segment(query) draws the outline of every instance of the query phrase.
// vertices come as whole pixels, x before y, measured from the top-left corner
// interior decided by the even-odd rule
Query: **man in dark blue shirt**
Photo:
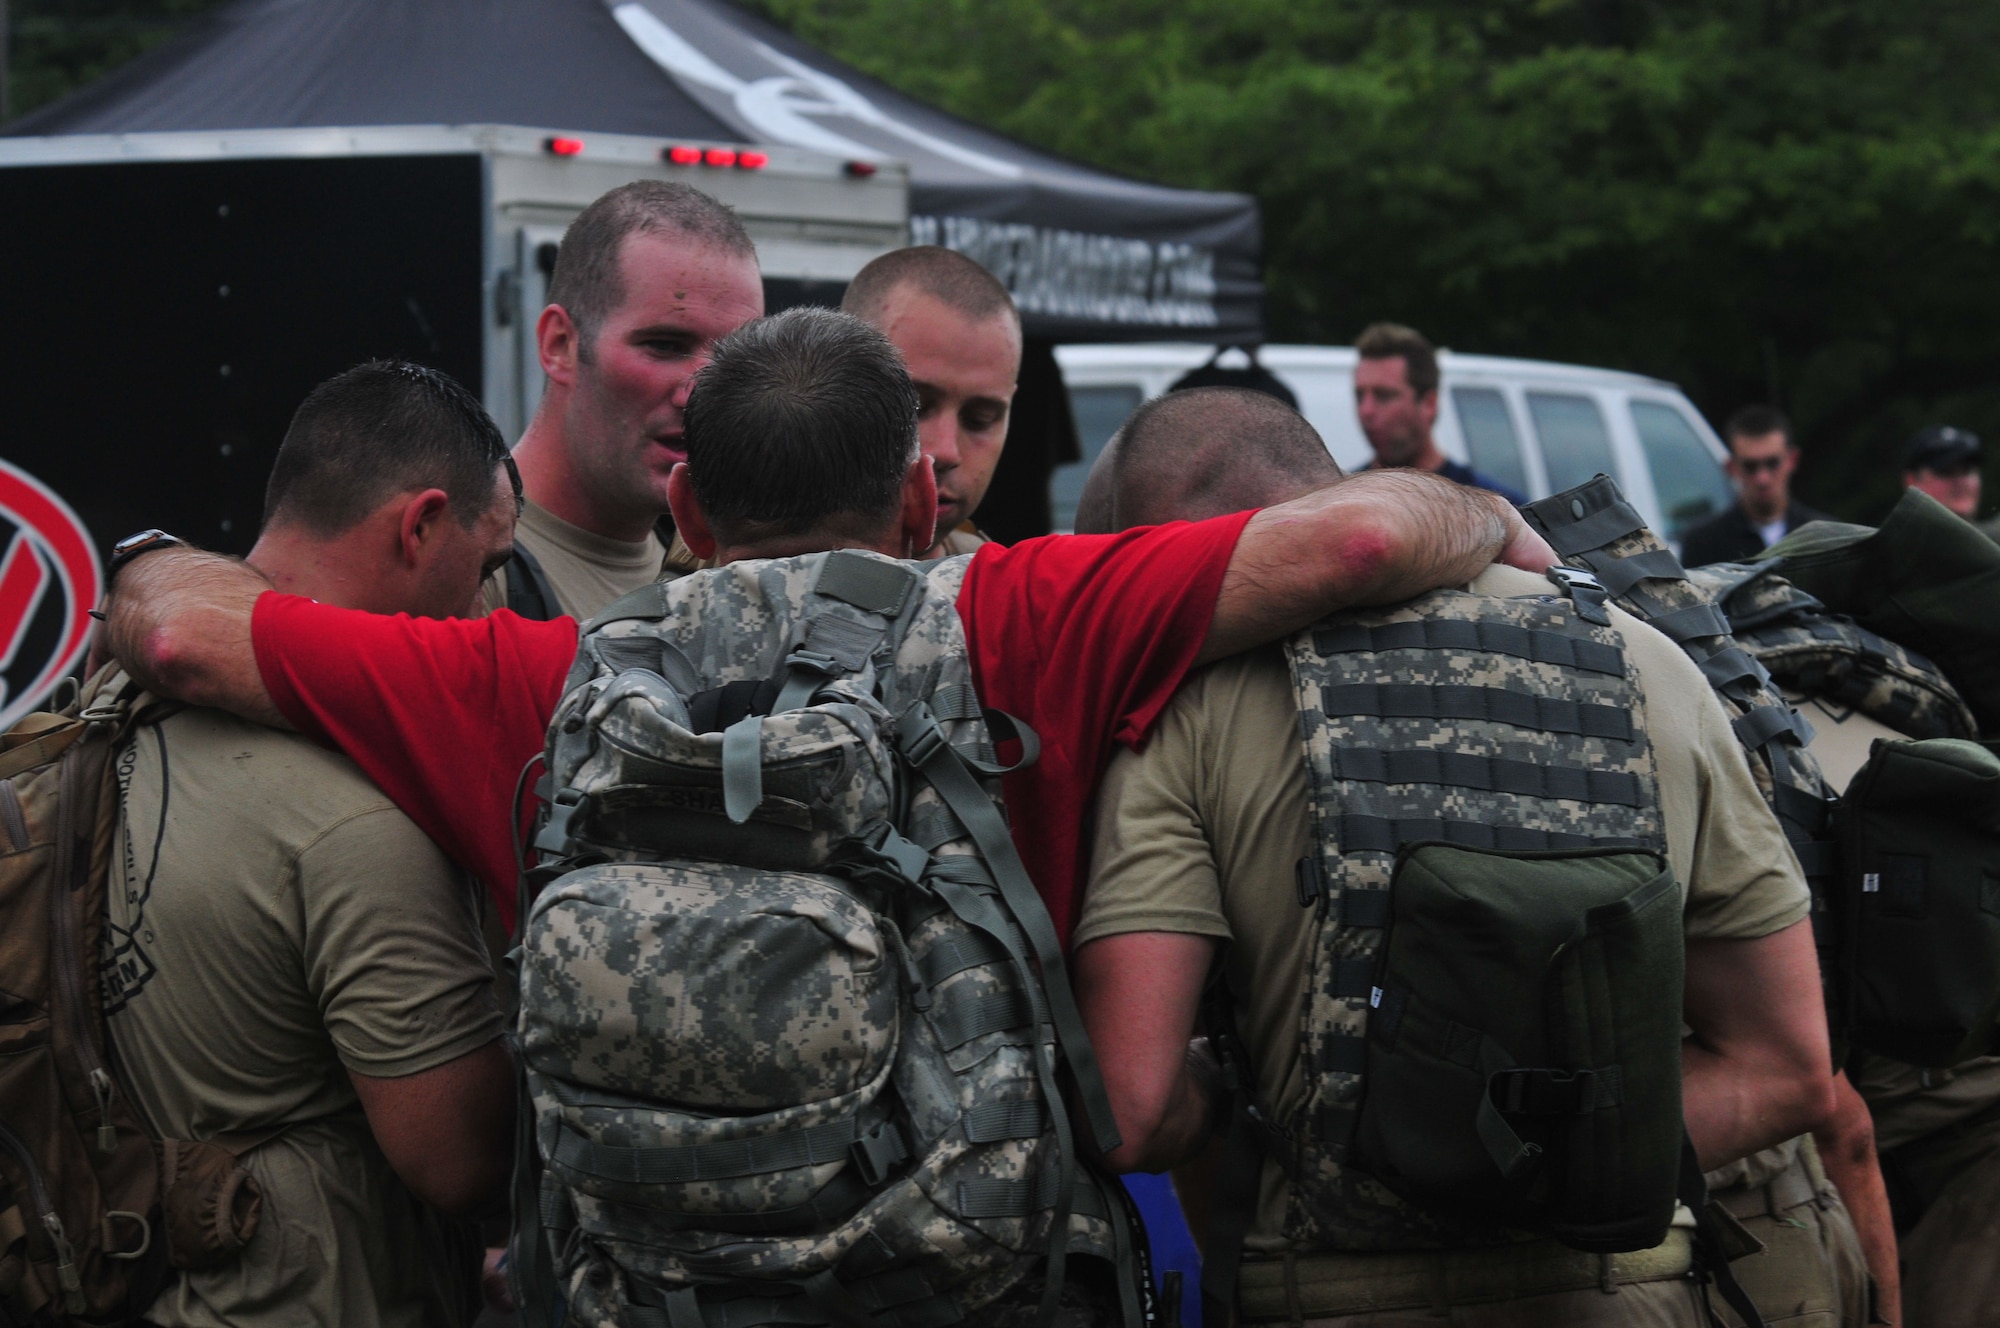
[[[1375,455],[1370,467],[1411,467],[1436,472],[1456,482],[1497,492],[1517,506],[1527,502],[1525,495],[1467,465],[1448,458],[1436,443],[1432,432],[1438,410],[1439,369],[1434,348],[1420,332],[1398,324],[1377,323],[1366,328],[1356,342],[1358,357],[1353,377],[1358,420]]]

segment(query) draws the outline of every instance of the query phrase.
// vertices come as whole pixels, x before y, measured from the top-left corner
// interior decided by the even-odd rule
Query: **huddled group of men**
[[[156,1325],[468,1323],[480,1306],[480,1215],[503,1205],[516,1121],[515,1069],[506,1034],[519,996],[495,975],[514,932],[526,768],[540,751],[578,650],[579,622],[658,578],[840,548],[912,560],[970,556],[956,601],[979,701],[1039,734],[1039,761],[1004,777],[1013,838],[1074,966],[1079,1001],[1122,1141],[1102,1162],[1116,1171],[1173,1168],[1198,1235],[1222,1189],[1210,1143],[1224,1124],[1204,995],[1219,986],[1232,997],[1257,1115],[1283,1129],[1309,1105],[1299,1027],[1316,963],[1294,881],[1323,824],[1284,643],[1332,615],[1457,587],[1474,601],[1563,598],[1544,573],[1558,558],[1504,498],[1434,465],[1435,362],[1385,334],[1363,347],[1355,391],[1369,433],[1406,439],[1383,466],[1345,478],[1298,413],[1255,392],[1203,388],[1160,397],[1129,419],[1092,473],[1075,534],[998,546],[972,523],[1003,446],[1023,342],[1015,307],[991,274],[943,248],[902,249],[861,272],[840,311],[801,309],[766,318],[753,245],[731,212],[685,186],[641,182],[612,191],[569,228],[536,332],[548,390],[512,452],[472,397],[440,373],[399,362],[364,365],[321,385],[299,409],[273,468],[261,538],[245,560],[158,545],[119,568],[108,608],[106,650],[153,694],[189,703],[137,732],[118,768],[125,800],[104,971],[111,1030],[152,1129],[169,1138],[259,1137],[240,1162],[263,1189],[262,1221],[237,1259],[181,1274],[148,1313]],[[1803,878],[1703,672],[1665,637],[1613,608],[1605,630],[1622,642],[1631,732],[1651,754],[1618,798],[1673,870],[1685,940],[1681,1106],[1694,1151],[1725,1207],[1767,1247],[1735,1266],[1773,1323],[1897,1321],[1896,1254],[1866,1109],[1831,1064]],[[1701,1324],[1706,1306],[1687,1209],[1653,1250],[1585,1255],[1550,1237],[1428,1225],[1332,1156],[1289,1171],[1274,1147],[1263,1153],[1240,1234],[1239,1319],[1290,1323]],[[1732,427],[1745,494],[1791,459],[1781,419]],[[1519,780],[1532,745],[1485,759],[1490,779]],[[1515,681],[1536,691],[1532,651]]]

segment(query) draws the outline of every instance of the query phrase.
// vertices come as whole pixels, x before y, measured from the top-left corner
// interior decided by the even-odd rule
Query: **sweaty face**
[[[1906,475],[1906,484],[1926,493],[1963,518],[1971,520],[1976,517],[1981,498],[1982,476],[1976,464],[1966,463],[1963,467],[1953,466],[1946,471],[1920,470]]]
[[[1765,522],[1777,519],[1787,509],[1789,482],[1796,467],[1797,451],[1790,447],[1781,431],[1763,435],[1733,438],[1730,443],[1732,455],[1727,468],[1737,486],[1745,511],[1755,519]]]
[[[1418,396],[1408,384],[1406,361],[1400,356],[1377,358],[1358,358],[1353,375],[1357,417],[1380,466],[1406,466],[1414,464],[1425,449],[1437,411],[1435,391]]]
[[[763,288],[756,261],[670,234],[633,234],[626,238],[619,253],[624,298],[604,319],[575,365],[576,378],[563,420],[566,445],[580,482],[602,508],[667,512],[666,476],[685,456],[682,415],[694,374],[708,362],[715,342],[763,313]]]
[[[511,553],[518,511],[514,487],[504,467],[496,467],[494,488],[488,507],[469,530],[448,512],[438,521],[434,540],[428,544],[407,611],[414,616],[439,618],[481,615],[481,590],[484,579],[506,562]]]
[[[1021,336],[1015,320],[1005,311],[985,319],[973,320],[913,286],[905,284],[891,291],[875,321],[901,355],[918,392],[920,446],[934,462],[938,492],[937,531],[940,537],[972,516],[983,498],[1002,453],[1021,362]]]

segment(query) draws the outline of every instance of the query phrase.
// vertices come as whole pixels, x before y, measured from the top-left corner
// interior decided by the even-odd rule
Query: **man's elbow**
[[[1796,1066],[1772,1094],[1771,1112],[1782,1122],[1782,1136],[1788,1138],[1820,1131],[1836,1118],[1838,1104],[1832,1072],[1823,1060],[1815,1064]]]
[[[1393,519],[1374,507],[1345,511],[1339,525],[1327,533],[1320,546],[1330,552],[1328,570],[1343,598],[1356,603],[1365,602],[1374,590],[1385,583],[1403,564],[1402,532]]]
[[[510,1152],[504,1140],[489,1140],[476,1147],[457,1146],[433,1151],[395,1167],[397,1174],[411,1193],[427,1205],[449,1214],[460,1215],[471,1213],[502,1197],[511,1168]]]

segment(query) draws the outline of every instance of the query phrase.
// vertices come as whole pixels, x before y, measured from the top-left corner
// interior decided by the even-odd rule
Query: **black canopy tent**
[[[1124,179],[1032,148],[920,103],[816,51],[754,15],[716,0],[243,0],[178,41],[74,96],[8,124],[7,135],[33,135],[362,125],[487,123],[561,126],[565,129],[787,144],[866,162],[894,158],[912,168],[912,239],[961,249],[995,271],[1013,291],[1031,337],[1052,340],[1257,340],[1261,331],[1258,206],[1249,196],[1180,190]]]
[[[69,98],[8,123],[0,137],[433,125],[541,125],[576,134],[623,134],[807,148],[855,163],[908,163],[912,242],[942,244],[974,256],[1013,291],[1029,342],[1007,455],[980,515],[983,526],[1009,541],[1049,529],[1047,478],[1056,465],[1077,458],[1076,435],[1051,349],[1059,341],[1191,340],[1250,343],[1262,339],[1257,203],[1247,196],[1174,189],[1121,178],[1042,152],[927,106],[822,54],[725,0],[240,0],[202,21],[182,37]],[[839,285],[771,281],[768,303],[837,302]],[[476,377],[469,363],[440,365]]]

